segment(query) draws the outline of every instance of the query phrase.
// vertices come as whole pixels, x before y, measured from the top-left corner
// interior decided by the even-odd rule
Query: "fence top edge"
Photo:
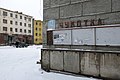
[[[120,51],[111,51],[99,50],[91,50],[79,49],[74,49],[62,48],[43,48],[40,50],[45,51],[43,50],[48,51],[66,51],[79,52],[88,52],[101,53],[109,53],[120,54]]]

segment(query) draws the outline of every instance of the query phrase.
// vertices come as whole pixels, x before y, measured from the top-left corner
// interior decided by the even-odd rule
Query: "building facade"
[[[47,45],[47,35],[46,31],[49,25],[48,24],[49,21],[51,20],[55,20],[55,25],[56,29],[61,28],[66,28],[77,27],[75,26],[80,27],[92,26],[101,25],[110,25],[119,24],[120,22],[120,17],[119,19],[120,15],[119,16],[120,12],[120,6],[119,8],[120,1],[118,0],[66,0],[62,1],[58,0],[44,0],[44,8],[43,6],[44,10],[44,17],[43,15],[44,23],[43,21],[44,25],[44,28],[47,28],[42,30],[44,30],[43,33],[44,38],[43,40],[45,45]]]
[[[8,10],[3,8],[0,8],[0,44],[7,44],[12,43],[16,41],[24,42],[27,43],[31,44],[32,43],[33,27],[33,17],[28,15],[26,15],[21,12]]]
[[[42,21],[38,20],[34,20],[34,44],[42,44]]]
[[[42,60],[41,58],[42,69],[47,70],[45,71],[54,70],[63,71],[68,72],[87,75],[98,77],[110,78],[115,79],[120,79],[120,61],[119,63],[120,58],[119,53],[120,55],[120,41],[119,43],[120,35],[119,36],[120,28],[120,0],[44,0],[43,3],[43,32],[43,48],[41,52]],[[52,25],[54,30],[50,30],[49,27],[51,27],[51,24],[48,23],[52,21]]]

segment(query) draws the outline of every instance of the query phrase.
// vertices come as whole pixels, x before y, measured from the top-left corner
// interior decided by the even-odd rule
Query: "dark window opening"
[[[3,11],[3,16],[7,16],[7,12]]]
[[[26,30],[24,30],[24,33],[26,33]]]
[[[10,21],[10,24],[13,24],[13,21]]]
[[[28,33],[31,33],[31,30],[28,30]]]
[[[22,29],[20,29],[20,32],[22,32]]]
[[[13,15],[14,14],[10,13],[10,17],[13,17]]]
[[[10,31],[13,31],[13,28],[10,28]]]
[[[7,27],[3,27],[3,31],[7,31]]]
[[[18,31],[16,27],[15,30],[16,33]]]
[[[22,26],[22,22],[20,22],[20,26]]]
[[[15,25],[18,25],[18,22],[16,20]]]
[[[22,16],[20,16],[20,19],[22,19]]]
[[[3,19],[3,23],[6,23],[7,25],[7,20],[5,19]]]

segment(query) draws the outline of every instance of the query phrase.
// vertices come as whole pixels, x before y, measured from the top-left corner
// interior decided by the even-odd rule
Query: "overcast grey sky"
[[[0,6],[1,8],[10,9],[8,10],[23,12],[23,14],[26,14],[32,16],[36,19],[39,20],[43,20],[43,0],[0,0]]]

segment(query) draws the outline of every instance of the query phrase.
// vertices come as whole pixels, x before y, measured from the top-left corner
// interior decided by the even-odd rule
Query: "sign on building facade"
[[[55,29],[55,20],[52,20],[48,21],[48,30],[53,29]]]

